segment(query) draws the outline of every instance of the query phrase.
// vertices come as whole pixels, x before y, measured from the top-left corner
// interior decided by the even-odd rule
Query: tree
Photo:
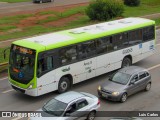
[[[91,20],[107,20],[117,17],[122,16],[122,15],[124,11],[124,7],[122,3],[118,0],[94,0],[96,1],[92,1],[89,5],[86,10],[86,13]]]

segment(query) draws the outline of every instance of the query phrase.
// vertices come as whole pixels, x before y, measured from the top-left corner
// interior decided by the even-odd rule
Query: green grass
[[[156,26],[160,26],[160,17],[152,20],[155,20],[156,24]]]
[[[8,62],[9,54],[9,48],[6,52],[6,59],[4,59],[4,50],[8,47],[4,48],[0,48],[0,63]]]
[[[155,13],[159,13],[160,11],[160,0],[141,0],[141,5],[138,7],[131,7],[125,6],[125,11],[123,15],[124,17],[128,17],[133,16],[131,17],[138,16],[142,16],[151,14]]]
[[[9,16],[1,18],[0,19],[0,25],[7,24],[13,24],[17,23],[21,20],[25,19],[25,18],[33,16],[33,14],[26,14],[24,15],[19,15],[13,16]]]
[[[0,31],[3,32],[4,32],[17,28],[16,26],[8,25],[4,26],[0,26]]]
[[[52,14],[55,16],[51,16],[47,17],[47,19],[37,21],[37,24],[42,24],[54,21],[58,20],[62,18],[66,18],[73,15],[80,13],[81,14],[85,14],[85,10],[86,6],[82,6],[78,7],[68,10],[64,12],[62,12],[48,11],[49,12],[46,11],[38,13],[41,15]]]
[[[28,2],[32,0],[0,0],[0,2],[6,2],[11,3],[24,2]]]

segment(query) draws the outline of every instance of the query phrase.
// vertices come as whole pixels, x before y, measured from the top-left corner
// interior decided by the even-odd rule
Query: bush
[[[94,0],[96,1],[92,1],[89,5],[86,10],[86,13],[91,20],[108,20],[119,16],[123,16],[122,15],[124,11],[124,7],[122,3],[120,2],[118,1],[120,0]]]
[[[140,0],[124,0],[124,4],[128,6],[139,6],[140,4]]]

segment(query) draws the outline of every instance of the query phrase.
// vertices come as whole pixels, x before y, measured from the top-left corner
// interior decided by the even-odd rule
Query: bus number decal
[[[126,49],[121,52],[124,54],[130,53],[134,50],[132,48],[128,48],[130,49]]]

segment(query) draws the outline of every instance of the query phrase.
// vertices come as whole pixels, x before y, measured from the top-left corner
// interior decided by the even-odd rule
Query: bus
[[[108,22],[105,22],[97,24],[56,32],[34,37],[21,40],[14,41],[11,46],[10,50],[9,65],[9,82],[14,89],[28,95],[33,96],[37,96],[45,94],[54,91],[58,90],[59,93],[62,93],[68,90],[72,85],[86,80],[106,73],[123,67],[129,66],[153,54],[155,49],[155,21],[143,18],[131,17]]]

